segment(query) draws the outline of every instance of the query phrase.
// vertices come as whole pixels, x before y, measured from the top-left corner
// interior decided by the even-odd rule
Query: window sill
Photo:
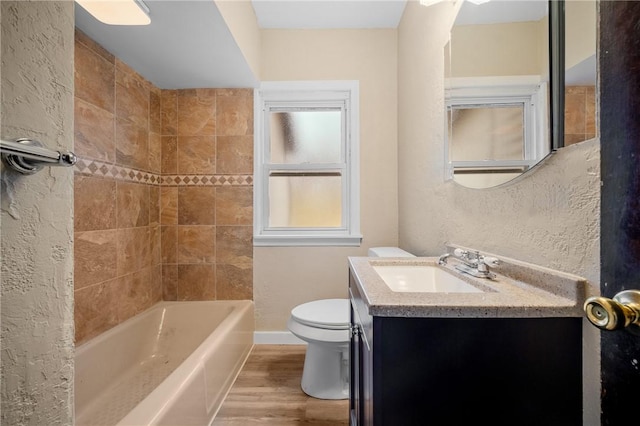
[[[254,235],[253,241],[253,245],[257,247],[268,246],[276,246],[278,247],[291,246],[360,246],[362,241],[362,235],[326,235],[322,236],[314,235]]]

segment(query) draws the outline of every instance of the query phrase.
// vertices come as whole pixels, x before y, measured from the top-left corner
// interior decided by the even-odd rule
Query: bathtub
[[[76,426],[123,425],[207,425],[211,423],[253,346],[254,318],[252,301],[208,301],[204,302],[161,302],[76,348],[75,360],[75,422]]]

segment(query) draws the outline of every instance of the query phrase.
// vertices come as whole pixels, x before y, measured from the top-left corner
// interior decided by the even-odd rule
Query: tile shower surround
[[[75,168],[75,306],[76,344],[82,343],[162,300],[252,299],[252,293],[253,99],[252,89],[204,89],[160,90],[81,32],[76,29],[75,58],[75,152],[79,158]]]
[[[565,91],[565,145],[569,145],[591,139],[595,138],[597,132],[596,125],[596,109],[595,86],[568,86]]]

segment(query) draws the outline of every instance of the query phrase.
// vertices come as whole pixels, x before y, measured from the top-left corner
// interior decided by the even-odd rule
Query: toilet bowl
[[[287,325],[289,330],[297,337],[307,343],[307,347],[301,383],[302,390],[309,396],[321,399],[346,399],[349,395],[349,349],[350,301],[346,299],[324,299],[309,302],[299,305],[292,309]],[[396,247],[375,247],[368,250],[369,257],[413,257],[413,255]]]
[[[305,359],[301,384],[303,391],[310,396],[321,399],[348,399],[348,383],[349,365],[348,361],[350,312],[348,299],[323,299],[302,304],[294,308],[288,321],[288,328],[294,335],[308,343]]]

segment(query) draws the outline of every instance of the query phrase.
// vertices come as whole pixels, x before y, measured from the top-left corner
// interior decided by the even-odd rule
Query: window
[[[358,82],[327,81],[323,82],[265,82],[255,91],[254,110],[255,121],[254,246],[299,246],[326,245],[359,246],[362,238],[359,227]]]
[[[462,78],[450,79],[446,95],[448,140],[447,173],[449,179],[455,175],[457,180],[493,176],[494,180],[502,178],[507,181],[532,167],[550,152],[549,131],[547,121],[547,85],[536,76],[504,77],[498,83],[495,78]]]

